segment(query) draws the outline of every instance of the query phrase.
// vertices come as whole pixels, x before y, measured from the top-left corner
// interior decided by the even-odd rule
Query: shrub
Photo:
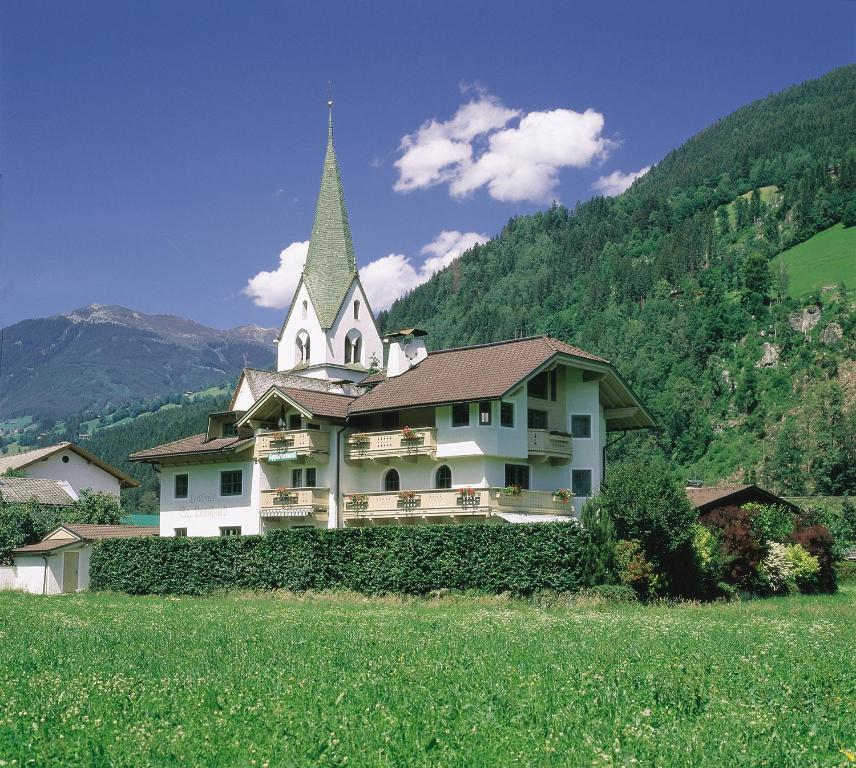
[[[94,545],[90,568],[91,588],[142,594],[200,594],[229,589],[284,589],[293,591],[347,589],[367,594],[397,593],[423,595],[439,589],[467,590],[528,595],[538,590],[575,591],[587,585],[581,562],[584,539],[579,526],[571,523],[550,524],[386,527],[380,528],[306,529],[278,531],[262,536],[211,538],[142,538],[105,540]]]
[[[725,560],[722,553],[719,539],[716,533],[709,527],[696,523],[693,528],[692,549],[695,562],[695,566],[699,576],[699,585],[701,589],[701,596],[709,597],[713,595],[718,595],[720,591],[717,585],[722,578],[725,567]]]
[[[852,582],[856,581],[856,561],[846,560],[839,563],[837,567],[837,580],[840,582]]]
[[[818,558],[810,554],[799,544],[789,544],[785,548],[787,558],[794,578],[801,592],[817,592],[818,577],[821,570]]]
[[[652,561],[660,573],[676,588],[687,586],[686,581],[695,577],[687,568],[692,559],[691,540],[696,514],[683,487],[663,460],[634,458],[615,465],[609,471],[598,498],[600,504],[610,517],[615,527],[616,535],[619,539],[639,541],[646,559]]]
[[[581,522],[583,537],[583,547],[581,555],[581,567],[587,586],[593,586],[612,583],[616,580],[614,559],[615,551],[615,532],[610,518],[600,507],[596,499],[591,499],[584,504],[581,514]]]
[[[771,591],[775,593],[786,591],[789,582],[794,576],[794,563],[785,545],[778,542],[771,542],[768,547],[768,552],[759,568],[759,574],[768,584]]]
[[[602,584],[589,588],[588,592],[601,598],[608,603],[623,603],[636,602],[638,598],[636,593],[630,586],[622,584]]]
[[[720,542],[720,549],[725,558],[725,564],[723,576],[724,581],[740,588],[750,589],[754,586],[758,567],[763,557],[763,549],[753,534],[751,522],[752,513],[745,509],[734,506],[727,506],[712,510],[703,514],[700,519],[703,525],[716,531]]]
[[[615,546],[615,561],[619,580],[621,584],[631,587],[639,597],[653,597],[660,585],[658,575],[653,564],[645,558],[645,554],[639,542],[634,540],[619,540]]]
[[[799,528],[790,537],[792,542],[801,545],[803,549],[811,555],[817,558],[819,565],[819,571],[813,582],[808,582],[804,585],[798,583],[802,591],[816,591],[833,593],[837,590],[834,551],[835,542],[828,529],[822,525],[811,525]]]
[[[775,504],[762,504],[751,502],[742,506],[751,514],[751,525],[754,536],[760,544],[765,545],[769,542],[785,542],[795,529],[795,516],[786,506]]]

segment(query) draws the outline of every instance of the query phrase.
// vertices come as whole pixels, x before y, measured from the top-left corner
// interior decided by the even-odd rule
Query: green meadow
[[[856,748],[856,589],[849,584],[837,596],[793,597],[725,604],[656,606],[598,604],[593,600],[524,602],[498,597],[452,596],[433,600],[368,598],[351,595],[232,595],[204,598],[164,598],[95,594],[47,598],[0,593],[0,766],[583,766],[836,766],[848,764]]]
[[[789,291],[792,296],[799,297],[819,290],[824,287],[838,285],[842,281],[849,290],[856,288],[856,227],[844,228],[842,224],[838,224],[789,249],[771,260],[771,269],[774,274],[778,271],[780,259],[784,261],[790,280]]]

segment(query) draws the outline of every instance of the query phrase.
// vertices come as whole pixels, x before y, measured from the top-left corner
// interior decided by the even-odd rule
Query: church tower
[[[381,366],[383,348],[374,318],[359,279],[340,175],[333,142],[332,102],[327,102],[330,109],[327,147],[307,259],[293,299],[278,339],[278,369],[316,378],[358,381],[365,377],[367,369],[373,365]]]

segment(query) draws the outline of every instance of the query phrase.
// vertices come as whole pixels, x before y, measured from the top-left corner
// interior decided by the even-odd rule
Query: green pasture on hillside
[[[96,594],[47,598],[0,593],[0,765],[75,766],[473,766],[840,766],[856,748],[856,634],[853,630],[856,591],[849,586],[837,596],[797,597],[728,604],[664,606],[573,604],[538,605],[499,598],[449,597],[436,600],[366,599],[350,595],[245,595],[172,599]]]
[[[779,268],[779,260],[783,259],[790,278],[789,289],[791,296],[798,297],[814,292],[826,286],[835,286],[842,282],[851,292],[856,286],[856,227],[844,228],[842,224],[838,224],[789,249],[771,260],[771,269],[775,275]]]

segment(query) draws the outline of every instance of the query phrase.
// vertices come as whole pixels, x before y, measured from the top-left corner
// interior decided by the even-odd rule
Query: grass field
[[[853,629],[856,592],[851,585],[837,596],[787,598],[731,604],[666,607],[574,605],[545,607],[498,598],[452,597],[434,601],[367,599],[351,596],[231,596],[197,599],[166,599],[103,595],[46,598],[0,593],[0,765],[77,766],[334,766],[836,766],[848,764],[848,750],[856,750],[856,634]]]
[[[771,269],[775,275],[779,267],[779,259],[783,259],[790,278],[789,291],[792,296],[797,297],[816,291],[825,286],[834,286],[843,281],[851,292],[856,286],[856,227],[844,228],[842,224],[838,224],[783,252],[771,261]]]

